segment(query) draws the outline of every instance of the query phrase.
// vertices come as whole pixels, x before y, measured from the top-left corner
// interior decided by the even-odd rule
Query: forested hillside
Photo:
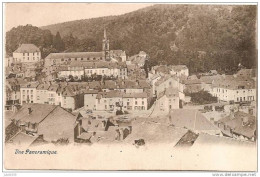
[[[257,57],[256,44],[256,6],[243,6],[177,5],[155,5],[143,9],[122,15],[74,21],[42,27],[42,28],[30,32],[26,29],[23,30],[19,28],[29,28],[28,26],[15,28],[8,32],[6,37],[7,43],[6,47],[8,52],[12,51],[22,42],[31,42],[43,48],[46,54],[51,51],[100,51],[104,26],[107,30],[107,35],[110,41],[111,49],[122,49],[126,51],[128,56],[138,53],[141,49],[149,54],[153,65],[159,62],[164,64],[185,64],[190,68],[191,72],[201,72],[216,69],[219,71],[227,72],[236,70],[239,62],[245,66],[250,68],[255,66]],[[60,40],[59,33],[62,39]]]

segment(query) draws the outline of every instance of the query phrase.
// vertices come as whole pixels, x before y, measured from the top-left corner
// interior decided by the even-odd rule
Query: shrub
[[[206,91],[198,91],[200,92],[190,93],[189,97],[190,95],[191,97],[191,102],[192,102],[196,104],[205,104],[216,103],[217,101],[217,97],[212,96],[211,94]]]

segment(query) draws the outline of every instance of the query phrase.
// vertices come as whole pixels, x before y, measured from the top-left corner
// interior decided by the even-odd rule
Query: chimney
[[[242,126],[245,126],[248,122],[248,117],[243,117],[242,120]]]
[[[248,108],[248,113],[251,115],[253,115],[253,111],[254,112],[252,108]]]
[[[210,121],[213,125],[214,123],[214,118],[212,117],[211,116]]]
[[[234,119],[235,118],[234,113],[234,109],[230,109],[230,119]]]
[[[28,108],[28,115],[31,115],[32,111],[32,109],[30,108]]]

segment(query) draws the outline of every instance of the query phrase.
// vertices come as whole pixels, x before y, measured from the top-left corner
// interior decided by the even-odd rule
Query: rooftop
[[[51,53],[44,59],[53,59],[68,58],[81,58],[96,57],[97,59],[101,57],[105,57],[104,56],[103,52],[73,52],[69,53]]]
[[[17,47],[19,48],[15,50],[14,53],[29,53],[40,52],[40,49],[36,46],[33,44],[21,44],[21,46]]]
[[[171,109],[169,115],[170,115],[169,122],[178,127],[184,127],[189,129],[192,130],[206,131],[211,130],[220,130],[212,124],[209,120],[197,110],[193,109]]]

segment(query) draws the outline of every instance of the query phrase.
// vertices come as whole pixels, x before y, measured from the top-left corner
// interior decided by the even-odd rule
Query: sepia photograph
[[[257,97],[258,45],[257,3],[212,3],[89,3],[46,3],[25,3],[3,2],[3,62],[2,75],[3,99],[2,103],[3,115],[3,169],[15,172],[23,170],[42,171],[66,170],[71,171],[160,171],[249,172],[248,175],[254,176],[258,169]]]

